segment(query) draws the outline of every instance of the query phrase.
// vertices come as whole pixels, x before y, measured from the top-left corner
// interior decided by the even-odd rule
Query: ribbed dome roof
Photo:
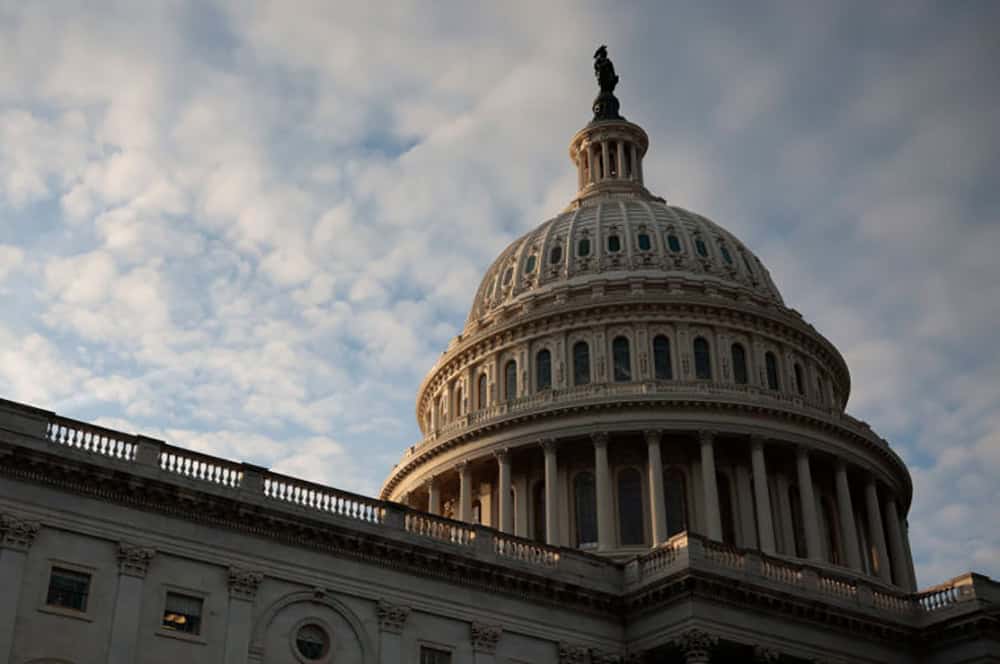
[[[564,286],[580,286],[588,282],[626,280],[638,277],[655,280],[680,280],[744,291],[747,297],[783,306],[782,297],[758,257],[733,235],[707,218],[678,207],[668,205],[657,197],[641,196],[600,197],[582,201],[579,207],[564,212],[511,243],[488,270],[477,292],[469,317],[471,323],[519,299]]]

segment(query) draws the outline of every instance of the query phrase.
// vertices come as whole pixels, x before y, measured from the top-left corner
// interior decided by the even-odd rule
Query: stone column
[[[459,520],[468,523],[472,523],[472,489],[471,468],[468,461],[463,461],[457,465],[460,483],[459,510]]]
[[[623,140],[617,140],[617,179],[625,179],[625,145]]]
[[[498,642],[502,634],[502,627],[499,625],[494,625],[476,622],[473,622],[470,629],[471,633],[471,641],[475,664],[493,664],[495,661],[495,655]]]
[[[685,664],[708,664],[711,660],[711,652],[717,643],[718,638],[700,629],[692,628],[682,633],[675,641],[683,655]]]
[[[542,442],[544,454],[545,496],[546,543],[553,546],[559,546],[558,509],[558,500],[559,496],[558,485],[557,450],[557,443],[553,440],[546,440]]]
[[[441,515],[440,486],[436,477],[427,480],[425,485],[428,493],[428,505],[427,509],[430,514]]]
[[[857,536],[857,532],[854,517],[854,512],[845,462],[838,459],[835,471],[835,479],[841,534],[846,552],[847,563],[850,568],[856,571],[863,572],[863,568]]]
[[[782,542],[781,552],[786,555],[796,555],[796,550],[794,528],[789,497],[789,490],[790,486],[788,478],[784,472],[779,472],[776,476],[776,489],[777,495],[779,516],[781,524]]]
[[[11,515],[0,514],[0,588],[4,589],[0,596],[0,660],[8,661],[13,646],[14,630],[23,578],[23,574],[28,551],[40,529],[40,523],[20,519]]]
[[[912,554],[910,547],[908,531],[908,524],[905,519],[901,524],[906,561],[908,572],[908,577],[911,583],[909,590],[912,592],[916,592],[918,588]]]
[[[819,561],[823,560],[821,541],[818,526],[818,520],[815,494],[811,475],[808,449],[799,446],[796,453],[797,469],[800,502],[806,539],[807,556],[810,560]]]
[[[758,535],[760,550],[767,554],[774,554],[776,550],[767,472],[763,445],[764,439],[759,436],[751,436],[751,456],[754,485],[754,502],[756,509],[756,518],[758,529]]]
[[[604,551],[615,547],[615,537],[612,482],[608,459],[607,447],[609,438],[607,433],[602,432],[591,435],[594,447],[598,537],[598,549]]]
[[[610,175],[609,163],[609,146],[607,141],[600,141],[601,152],[602,150],[601,173],[601,180],[609,179]]]
[[[874,476],[869,476],[865,488],[866,502],[869,530],[869,540],[875,546],[877,561],[877,575],[883,582],[891,584],[892,580],[882,520],[879,506],[877,490]]]
[[[635,143],[630,143],[631,161],[631,166],[630,179],[633,181],[639,181],[638,172],[638,149]]]
[[[722,532],[714,453],[714,431],[702,431],[699,433],[700,439],[702,480],[705,512],[704,521],[706,528],[706,534],[711,540],[722,541]]]
[[[883,507],[889,539],[888,544],[891,563],[891,567],[896,585],[908,590],[912,585],[908,575],[908,568],[898,512],[894,498],[889,497],[883,502]]]
[[[735,464],[732,469],[737,500],[733,507],[738,514],[736,524],[736,542],[738,546],[749,548],[759,548],[755,520],[755,511],[751,468],[745,464]]]
[[[577,156],[576,163],[578,170],[578,190],[582,189],[584,185],[584,158],[582,152],[578,151]]]
[[[593,184],[597,182],[596,149],[595,145],[590,143],[587,148],[588,156],[588,167],[589,183]]]
[[[119,544],[118,562],[119,566],[119,577],[111,629],[108,660],[109,664],[132,664],[136,659],[136,647],[144,582],[149,564],[155,554],[154,549],[137,546],[123,542]],[[245,662],[246,648],[243,655]]]
[[[402,650],[401,636],[411,610],[409,607],[391,604],[380,599],[376,606],[376,612],[379,623],[379,649],[378,660],[380,664],[403,664],[404,660]]]
[[[263,579],[263,574],[259,572],[231,567],[229,571],[229,610],[227,618],[224,664],[246,664],[252,635],[253,619],[253,608],[258,588]]]
[[[651,517],[653,542],[654,546],[667,539],[667,531],[663,477],[663,468],[660,443],[662,434],[658,431],[645,431],[647,446],[647,464],[650,506],[649,512]]]
[[[527,476],[521,475],[515,483],[515,498],[516,504],[514,517],[515,525],[514,523],[515,534],[520,537],[528,538],[529,508],[530,483]]]
[[[498,512],[499,528],[502,532],[510,534],[514,533],[514,511],[513,498],[511,494],[511,464],[509,450],[505,448],[495,453],[498,463]]]

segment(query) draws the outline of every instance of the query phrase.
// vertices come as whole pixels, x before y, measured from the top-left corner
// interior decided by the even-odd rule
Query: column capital
[[[39,522],[19,518],[9,514],[0,514],[0,547],[25,552],[30,548],[41,527]]]
[[[844,459],[840,457],[835,457],[835,470],[838,472],[845,472],[846,474],[847,468],[847,463]]]
[[[648,445],[652,445],[660,443],[663,435],[663,430],[659,429],[649,429],[643,431],[644,437]]]
[[[595,447],[602,447],[607,445],[609,441],[609,433],[601,431],[603,432],[596,432],[591,434],[591,438],[592,442]]]
[[[780,654],[776,649],[761,645],[754,645],[753,652],[754,659],[759,662],[770,663],[778,662],[780,658]]]
[[[708,429],[699,430],[698,434],[700,443],[703,444],[708,444],[712,443],[717,435],[717,431]]]
[[[705,631],[698,628],[692,628],[680,634],[676,640],[677,645],[684,654],[687,662],[709,662],[710,652],[718,641],[717,637]]]
[[[473,622],[470,627],[471,633],[471,638],[473,651],[478,653],[495,654],[496,648],[502,634],[502,626],[477,622]]]
[[[796,458],[799,459],[804,458],[808,459],[810,455],[810,448],[803,445],[799,445],[795,447],[796,451]]]
[[[587,656],[587,648],[583,646],[571,644],[564,642],[559,642],[559,664],[584,664]]]
[[[454,468],[461,474],[469,472],[471,468],[469,460],[463,460],[454,465]]]
[[[555,453],[558,448],[558,442],[554,439],[550,438],[546,438],[539,441],[540,445],[546,453]]]
[[[263,579],[263,574],[260,572],[233,567],[229,567],[229,587],[230,597],[236,599],[240,599],[252,602],[255,599],[258,588]]]
[[[405,626],[405,624],[411,611],[411,607],[392,604],[383,600],[378,600],[376,607],[376,613],[378,618],[380,631],[400,634]]]
[[[148,570],[148,566],[155,555],[155,549],[131,544],[124,542],[120,542],[118,555],[119,571],[121,575],[131,576],[139,578],[144,578]]]
[[[762,448],[764,444],[769,438],[761,434],[751,434],[749,437],[751,444],[752,448]]]
[[[508,462],[510,454],[510,449],[506,447],[494,451],[493,456],[497,459],[498,463],[503,463]]]
[[[432,476],[425,479],[423,483],[424,487],[429,490],[436,485],[438,480],[437,476]]]

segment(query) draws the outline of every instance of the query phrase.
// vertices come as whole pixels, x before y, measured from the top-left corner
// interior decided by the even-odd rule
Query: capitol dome
[[[906,466],[882,437],[845,412],[851,376],[840,351],[784,301],[763,262],[735,236],[706,217],[672,205],[646,188],[642,165],[650,142],[644,130],[619,115],[610,60],[595,63],[601,85],[592,121],[572,137],[568,153],[578,175],[578,192],[561,213],[509,244],[485,273],[466,322],[419,386],[415,410],[423,438],[408,449],[383,484],[381,495],[444,518],[425,527],[444,538],[462,537],[462,523],[482,523],[509,535],[508,545],[542,560],[558,556],[566,547],[624,560],[691,532],[722,545],[838,567],[910,590],[915,583],[905,524],[913,487]]]

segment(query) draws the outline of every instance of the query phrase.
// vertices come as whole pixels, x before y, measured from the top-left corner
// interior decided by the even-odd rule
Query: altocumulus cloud
[[[1000,58],[991,30],[1000,17],[995,3],[770,3],[583,7],[577,3],[397,4],[377,9],[318,1],[293,3],[7,3],[0,15],[0,395],[351,489],[373,493],[400,451],[417,438],[411,400],[420,378],[462,323],[480,274],[504,244],[562,208],[574,189],[564,144],[585,120],[593,91],[588,58],[595,44],[609,43],[620,74],[624,114],[645,126],[653,139],[646,180],[670,201],[705,213],[737,233],[767,261],[787,300],[843,349],[854,375],[850,409],[888,437],[913,470],[916,496],[910,520],[921,583],[972,568],[1000,576],[1000,522],[989,517],[1000,496],[1000,361],[993,336],[1000,315],[999,196],[1000,137],[993,117],[1000,91],[988,67]]]

